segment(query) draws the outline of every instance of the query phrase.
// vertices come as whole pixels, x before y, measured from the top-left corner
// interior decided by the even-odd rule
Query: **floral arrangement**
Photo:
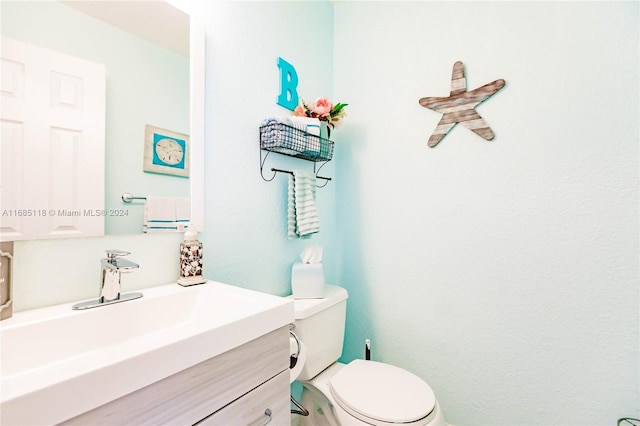
[[[349,104],[341,103],[333,104],[326,98],[319,98],[309,106],[302,98],[299,105],[294,109],[293,114],[295,116],[316,118],[321,121],[325,121],[329,127],[333,129],[339,127],[342,123],[342,121],[346,115],[344,108]]]

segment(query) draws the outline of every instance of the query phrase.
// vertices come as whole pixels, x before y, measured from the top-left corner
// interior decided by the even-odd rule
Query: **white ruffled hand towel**
[[[288,192],[288,239],[303,238],[309,238],[311,234],[319,232],[319,222],[316,204],[315,202],[316,178],[314,174],[310,172],[294,170],[293,175],[289,177]]]

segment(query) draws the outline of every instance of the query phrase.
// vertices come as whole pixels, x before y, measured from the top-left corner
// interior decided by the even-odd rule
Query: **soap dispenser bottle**
[[[193,224],[190,224],[185,234],[184,240],[180,245],[180,277],[177,283],[183,286],[188,286],[205,283],[207,281],[203,274],[203,244],[197,240],[197,233]]]

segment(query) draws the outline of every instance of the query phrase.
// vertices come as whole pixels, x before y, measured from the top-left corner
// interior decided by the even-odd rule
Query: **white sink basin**
[[[15,313],[13,318],[0,322],[0,425],[50,424],[58,423],[97,407],[293,322],[293,304],[291,300],[210,281],[190,288],[172,284],[143,290],[142,298],[121,303],[80,311],[70,309],[73,303]]]

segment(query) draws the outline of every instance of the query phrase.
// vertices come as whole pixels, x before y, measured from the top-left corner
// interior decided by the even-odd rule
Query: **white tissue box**
[[[323,298],[325,282],[324,278],[323,267],[321,263],[310,264],[294,263],[292,270],[292,275],[291,280],[293,299],[302,299]]]

